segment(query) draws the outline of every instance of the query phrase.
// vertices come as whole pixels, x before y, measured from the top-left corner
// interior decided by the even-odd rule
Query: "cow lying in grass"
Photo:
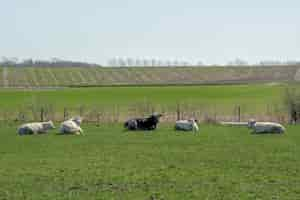
[[[139,118],[131,119],[127,121],[124,123],[124,127],[129,130],[154,130],[157,128],[157,124],[159,123],[160,116],[161,117],[163,116],[160,114],[155,113],[153,114],[147,118]]]
[[[249,123],[247,122],[235,122],[231,121],[227,122],[222,121],[218,123],[221,125],[226,126],[242,127],[247,127]]]
[[[176,121],[175,126],[175,130],[182,131],[198,131],[199,129],[198,125],[197,124],[197,120],[193,119],[189,119],[191,120],[180,120]]]
[[[28,123],[21,125],[18,129],[18,133],[19,135],[23,135],[40,134],[47,133],[48,130],[52,129],[56,128],[55,127],[52,121],[47,121],[49,122],[38,122]]]
[[[253,130],[253,133],[261,134],[262,133],[276,133],[281,134],[285,132],[285,128],[281,124],[272,122],[257,122],[253,120],[250,120],[247,126]]]
[[[62,124],[61,122],[60,133],[63,134],[74,134],[78,135],[83,134],[83,131],[80,126],[82,122],[82,118],[80,117],[75,117],[63,122]]]

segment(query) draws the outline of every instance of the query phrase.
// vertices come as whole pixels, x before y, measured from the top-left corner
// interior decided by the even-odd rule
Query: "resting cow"
[[[23,135],[40,134],[47,133],[48,130],[52,129],[56,128],[55,127],[52,121],[47,121],[49,122],[38,122],[28,123],[21,125],[18,129],[18,133],[19,135]]]
[[[276,133],[280,134],[285,132],[285,127],[278,123],[270,122],[257,122],[253,120],[250,120],[248,124],[248,127],[252,129],[254,133]]]
[[[159,120],[162,115],[160,114],[155,113],[153,114],[147,118],[139,118],[131,119],[127,121],[124,123],[124,127],[129,130],[155,130],[157,127],[158,122],[159,124]]]
[[[225,126],[229,126],[240,127],[247,127],[248,126],[248,122],[235,122],[231,121],[227,122],[222,121],[218,124]]]
[[[197,124],[197,120],[193,119],[189,119],[191,120],[180,120],[176,121],[175,126],[175,130],[184,131],[198,131],[199,129],[198,125]]]
[[[74,134],[78,135],[83,134],[83,131],[80,126],[82,122],[82,118],[80,117],[75,117],[63,122],[62,124],[61,122],[60,133],[63,134]]]

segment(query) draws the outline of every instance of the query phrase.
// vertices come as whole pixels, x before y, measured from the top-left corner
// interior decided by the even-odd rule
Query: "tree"
[[[126,66],[126,61],[124,59],[120,58],[118,58],[118,66],[122,66],[120,67],[125,66]]]
[[[202,61],[198,61],[196,65],[199,66],[203,66],[204,65]]]
[[[231,61],[227,64],[229,65],[238,66],[244,66],[249,64],[245,61],[239,58],[237,58],[233,61]]]
[[[141,61],[138,57],[135,61],[135,65],[138,66],[143,66],[143,64],[142,59]]]
[[[285,95],[285,99],[284,97],[286,107],[287,107],[290,119],[290,123],[294,124],[298,122],[299,122],[300,116],[300,91],[298,90],[294,87],[288,87],[290,88],[286,88]]]
[[[134,59],[131,58],[127,58],[127,66],[134,66]]]

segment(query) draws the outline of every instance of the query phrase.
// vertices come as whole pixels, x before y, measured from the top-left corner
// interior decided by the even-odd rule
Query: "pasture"
[[[173,132],[173,124],[161,124],[158,130],[151,132],[124,132],[121,124],[108,125],[108,124],[97,127],[93,125],[83,126],[87,136],[78,136],[56,135],[57,130],[51,132],[47,135],[25,136],[21,137],[16,134],[16,124],[8,125],[1,124],[0,154],[0,199],[26,199],[30,200],[43,199],[144,199],[148,200],[155,199],[212,199],[216,200],[221,199],[281,199],[300,199],[300,168],[300,138],[298,126],[288,126],[286,135],[251,135],[247,128],[239,128],[202,125],[198,135]]]
[[[49,118],[53,120],[61,120],[65,107],[69,113],[75,115],[82,114],[86,119],[95,120],[96,116],[92,114],[99,112],[109,117],[114,114],[117,122],[124,121],[128,116],[148,114],[153,110],[166,113],[175,117],[178,104],[182,107],[181,109],[187,111],[187,115],[191,115],[192,111],[199,118],[207,113],[219,116],[235,116],[235,110],[237,106],[241,107],[242,115],[251,115],[257,117],[269,115],[268,116],[285,113],[283,104],[283,100],[285,85],[252,84],[248,85],[234,85],[202,86],[176,86],[160,87],[156,86],[148,87],[108,87],[86,88],[74,88],[50,90],[37,90],[3,89],[0,90],[0,118],[4,119],[6,115],[13,121],[21,112],[27,116],[27,120],[32,120],[32,115],[40,116],[39,112],[42,107],[49,110],[49,116],[44,118]]]

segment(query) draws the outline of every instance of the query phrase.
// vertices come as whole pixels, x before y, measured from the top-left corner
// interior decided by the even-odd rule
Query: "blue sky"
[[[0,56],[28,58],[48,59],[52,57],[100,63],[106,63],[107,59],[114,57],[155,58],[166,60],[179,59],[194,61],[202,61],[207,64],[226,63],[236,58],[240,58],[252,63],[262,60],[300,60],[300,0],[222,0],[183,0],[153,0],[149,1],[141,0],[80,0],[76,1],[68,0],[0,0]]]

